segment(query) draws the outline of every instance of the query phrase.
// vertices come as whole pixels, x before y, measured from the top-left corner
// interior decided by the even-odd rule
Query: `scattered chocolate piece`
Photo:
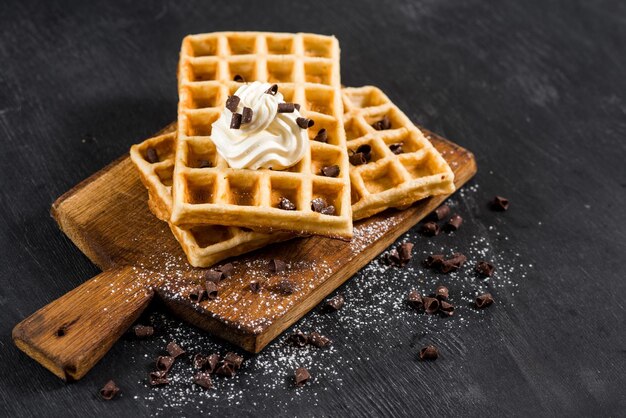
[[[153,164],[159,162],[159,160],[157,152],[155,148],[150,147],[150,148],[147,149],[146,154],[146,159],[149,163]]]
[[[202,372],[200,372],[196,373],[193,378],[193,383],[194,383],[206,389],[210,389],[213,388],[213,385],[211,377],[209,373],[200,371]]]
[[[117,386],[113,380],[109,380],[104,386],[104,387],[100,389],[100,396],[105,400],[111,400],[120,392],[120,388]]]
[[[314,121],[310,119],[302,117],[298,117],[296,120],[297,125],[301,128],[303,129],[307,129],[313,126],[314,125]]]
[[[173,357],[176,358],[186,353],[186,351],[176,343],[173,341],[169,343],[168,344],[166,348],[167,352]]]
[[[245,81],[244,77],[238,74],[236,74],[233,79],[233,81],[238,82],[245,82]]]
[[[278,105],[277,112],[280,113],[293,113],[295,109],[295,107],[294,103],[279,103]]]
[[[371,154],[372,150],[370,145],[368,144],[364,144],[362,145],[361,145],[357,148],[356,153],[360,153],[364,155],[365,159],[369,162],[371,159]]]
[[[223,272],[216,270],[209,270],[204,273],[203,278],[208,282],[218,283],[218,282],[222,280],[223,276]]]
[[[270,260],[269,268],[271,272],[276,273],[283,272],[286,268],[286,263],[279,259],[275,259]]]
[[[189,298],[194,302],[199,303],[203,301],[203,300],[207,298],[207,292],[206,290],[203,286],[199,285],[197,286],[196,286],[191,290],[189,294]],[[209,283],[208,280],[207,283]]]
[[[220,356],[217,354],[210,354],[206,359],[206,361],[204,365],[204,370],[208,372],[209,373],[214,373],[220,361]]]
[[[278,91],[278,85],[276,84],[274,84],[268,88],[265,93],[272,95],[276,95],[276,94]]]
[[[429,314],[434,314],[439,310],[440,304],[439,300],[437,298],[429,297],[424,297],[423,300],[424,308],[426,313]]]
[[[204,369],[207,363],[208,357],[203,354],[199,353],[198,353],[193,356],[193,357],[192,361],[194,369]]]
[[[215,300],[218,296],[218,289],[217,284],[211,281],[206,281],[205,286],[206,291],[208,300]]]
[[[435,209],[429,216],[429,220],[430,219],[434,221],[440,221],[444,219],[449,216],[450,212],[450,207],[444,204]]]
[[[238,96],[234,95],[233,96],[229,96],[227,100],[225,105],[226,109],[230,110],[231,112],[236,113],[237,109],[238,106],[240,102],[240,98]]]
[[[438,350],[435,346],[431,345],[427,345],[420,350],[419,355],[420,360],[435,360],[437,359],[439,354]]]
[[[327,347],[327,346],[331,345],[332,341],[327,337],[322,335],[317,332],[311,332],[308,336],[308,342],[312,345],[319,348]]]
[[[249,123],[252,121],[253,113],[252,109],[247,107],[244,107],[242,111],[242,119],[241,123],[244,124]]]
[[[315,212],[321,212],[322,210],[328,206],[326,201],[323,198],[319,197],[318,198],[314,198],[311,202],[311,209]]]
[[[423,262],[424,267],[429,268],[434,268],[438,267],[442,264],[444,260],[444,256],[440,254],[435,254],[427,257]]]
[[[294,106],[296,110],[300,111],[301,105],[297,103],[294,103]]]
[[[326,313],[335,312],[341,309],[343,306],[345,302],[344,296],[341,294],[339,294],[327,300],[322,307],[322,311]]]
[[[435,236],[439,234],[440,233],[440,229],[439,225],[435,222],[427,222],[422,225],[421,233],[422,231],[423,235],[430,236]]]
[[[336,210],[334,206],[333,205],[329,205],[321,210],[320,213],[324,215],[334,215]]]
[[[307,369],[303,367],[300,367],[295,370],[295,383],[297,387],[301,387],[305,385],[310,379],[310,374]]]
[[[495,268],[493,264],[483,260],[482,260],[477,263],[475,267],[475,271],[480,275],[486,277],[491,277],[493,273],[495,270]]]
[[[403,144],[401,143],[397,143],[393,144],[390,144],[389,147],[392,153],[397,155],[403,153],[403,147],[402,149]]]
[[[414,244],[410,242],[406,242],[401,244],[398,248],[398,253],[400,261],[403,265],[404,265],[410,261],[412,257],[412,250],[414,246]]]
[[[322,175],[328,177],[336,177],[340,174],[340,169],[338,165],[334,165],[330,166],[322,167],[321,171]]]
[[[149,382],[150,386],[157,386],[169,384],[169,381],[168,381],[166,372],[162,371],[154,371],[149,373]]]
[[[365,164],[368,162],[367,161],[364,154],[360,153],[355,153],[349,156],[349,161],[352,165],[356,166]]]
[[[491,208],[496,211],[504,211],[508,210],[509,206],[509,200],[506,198],[499,196],[495,196],[491,203]]]
[[[298,329],[291,334],[287,337],[287,342],[297,347],[304,347],[309,341],[308,336],[300,331]]]
[[[288,199],[284,197],[281,197],[278,206],[279,209],[288,210],[296,210],[296,206]]]
[[[293,282],[287,279],[281,279],[283,280],[279,281],[275,288],[278,293],[285,295],[291,295],[295,290],[295,286]]]
[[[388,253],[383,256],[383,260],[385,264],[398,267],[402,265],[401,264],[399,254],[397,250],[395,249],[391,249]]]
[[[232,116],[230,124],[230,129],[240,129],[242,121],[242,114],[237,113],[233,113]]]
[[[219,375],[229,377],[233,377],[236,373],[235,367],[232,363],[228,362],[222,362],[220,366],[215,370],[215,373]]]
[[[198,161],[198,168],[211,168],[212,166],[211,162],[203,159]]]
[[[234,366],[235,370],[239,370],[242,364],[243,364],[244,358],[241,356],[233,352],[229,352],[224,356],[223,361],[231,364]]]
[[[326,143],[328,142],[328,138],[326,129],[325,128],[321,128],[313,139],[315,141]]]
[[[262,287],[260,282],[258,281],[251,281],[249,285],[249,289],[254,293],[258,293],[260,292]]]
[[[457,214],[455,214],[451,216],[446,225],[446,230],[450,231],[454,231],[458,230],[463,222],[463,220],[461,216]]]
[[[158,356],[155,363],[156,363],[156,368],[160,371],[169,372],[170,369],[174,363],[175,359],[174,357],[170,356]]]
[[[216,268],[214,269],[222,273],[222,278],[226,279],[227,278],[231,277],[234,267],[232,263],[227,263],[223,265]]]
[[[386,130],[391,128],[391,123],[389,118],[386,114],[381,120],[377,121],[372,124],[372,127],[377,130]]]
[[[452,258],[442,261],[439,265],[440,271],[443,273],[447,273],[458,270],[465,262],[467,260],[466,256],[460,253],[455,253]]]
[[[143,338],[151,336],[154,334],[154,328],[151,326],[137,325],[133,327],[133,329],[135,336],[139,338]]]
[[[454,306],[448,302],[444,300],[440,300],[440,306],[439,311],[448,316],[452,316],[454,313]]]
[[[447,287],[442,285],[436,288],[435,292],[435,296],[440,300],[447,300],[449,296],[449,291]]]
[[[411,290],[408,295],[406,301],[407,305],[414,309],[421,309],[425,306],[424,305],[421,294],[416,290]]]
[[[491,305],[494,301],[493,297],[490,293],[486,293],[481,295],[480,295],[476,298],[475,302],[476,308],[481,309],[483,309]]]

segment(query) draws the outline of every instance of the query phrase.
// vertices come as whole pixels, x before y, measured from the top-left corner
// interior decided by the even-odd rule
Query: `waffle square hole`
[[[283,100],[286,102],[293,102],[294,96],[294,88],[290,86],[286,85],[281,85],[279,88],[278,92],[283,95]]]
[[[330,85],[332,81],[332,66],[330,63],[313,61],[314,62],[306,62],[304,66],[305,68],[305,81],[311,83]]]
[[[232,229],[226,226],[212,225],[203,225],[199,226],[191,227],[190,231],[197,245],[201,248],[205,248],[222,242],[232,238],[233,236]]]
[[[321,57],[328,58],[332,57],[332,39],[327,37],[319,36],[313,36],[309,35],[303,37],[304,54],[311,57]]]
[[[155,171],[160,180],[160,181],[164,186],[168,187],[172,186],[173,180],[172,182],[174,166],[168,166],[166,167],[157,168]]]
[[[408,172],[413,179],[420,178],[436,174],[438,170],[435,162],[434,162],[426,156],[425,158],[415,158],[412,156],[407,155],[400,159],[401,163]]]
[[[197,109],[215,107],[219,104],[221,100],[219,87],[214,85],[191,85],[187,87],[190,98],[188,107],[192,109]]]
[[[187,154],[187,166],[193,168],[204,168],[215,167],[217,154],[216,149],[213,143],[209,141],[197,141],[191,140],[187,142],[188,151]]]
[[[237,75],[243,77],[244,81],[249,82],[257,80],[256,73],[256,64],[254,60],[246,61],[230,61],[229,64],[230,80],[234,80]]]
[[[188,120],[187,136],[209,136],[211,133],[212,123],[219,118],[220,115],[219,112],[204,113],[205,112],[197,114],[187,114]]]
[[[166,139],[151,146],[149,146],[142,150],[142,155],[145,160],[148,161],[147,152],[148,154],[148,149],[155,149],[157,156],[159,162],[164,161],[170,159],[174,157],[175,149],[175,139],[172,137],[167,137]]]
[[[241,206],[255,206],[259,205],[259,181],[257,177],[247,176],[228,176],[228,182],[230,191],[229,202],[231,204]]]
[[[196,178],[188,177],[186,186],[186,202],[193,204],[200,204],[213,203],[215,196],[215,190],[216,184],[214,176],[204,176],[200,178]]]
[[[270,203],[273,208],[279,208],[281,198],[285,198],[295,205],[297,210],[302,210],[303,208],[299,196],[301,188],[300,181],[288,177],[284,177],[275,177],[271,179],[271,190]]]
[[[353,118],[345,122],[344,127],[346,134],[346,139],[349,141],[354,140],[363,136],[367,134],[367,132],[361,125],[357,119]]]
[[[394,137],[394,136],[383,139],[388,147],[397,144],[401,144],[402,154],[415,152],[423,148],[423,145],[418,141],[417,136],[418,135],[415,131],[411,130],[411,131],[399,137]]]
[[[382,96],[378,90],[372,89],[366,89],[364,90],[360,90],[348,93],[348,96],[351,103],[354,107],[361,108],[373,107],[388,103],[388,101]]]
[[[371,170],[363,171],[361,174],[363,180],[366,188],[372,194],[383,192],[392,188],[403,182],[403,178],[399,172],[390,163]]]
[[[371,163],[383,158],[386,156],[386,150],[382,149],[377,141],[367,140],[363,142],[359,141],[358,145],[356,144],[350,144],[348,150],[348,154],[349,156],[359,151],[359,148],[365,145],[369,146],[371,151],[370,154],[370,159],[367,163]]]
[[[410,122],[405,120],[399,112],[394,108],[392,108],[385,112],[379,112],[366,116],[365,119],[368,125],[372,126],[377,122],[383,120],[384,117],[387,116],[391,125],[390,129],[398,129],[407,126]]]
[[[238,36],[234,37],[229,37],[228,42],[230,49],[232,55],[238,55],[251,54],[255,52],[256,46],[255,48],[256,38],[253,36]]]
[[[268,36],[266,39],[268,53],[274,55],[280,55],[291,54],[293,51],[293,39],[290,37]]]
[[[310,88],[306,90],[306,109],[310,111],[330,115],[334,115],[334,91],[330,89],[310,89]]]
[[[325,129],[326,131],[327,144],[334,145],[339,145],[339,141],[341,137],[339,127],[337,121],[331,118],[313,117],[314,123],[313,127],[309,128],[308,131],[309,138],[312,140],[319,134],[321,129]]]
[[[190,38],[190,42],[193,56],[199,57],[200,56],[212,56],[217,55],[218,51],[218,37],[206,37],[204,38]]]
[[[324,200],[328,206],[334,206],[335,210],[334,214],[328,216],[338,216],[341,212],[341,197],[342,185],[329,184],[320,182],[313,182],[313,199],[320,198]]]
[[[198,81],[211,81],[216,80],[217,66],[217,61],[209,60],[211,61],[204,60],[200,62],[196,62],[191,65],[190,81],[200,82]]]
[[[360,201],[362,198],[361,194],[353,187],[351,187],[351,204],[353,205]]]
[[[268,82],[273,83],[294,83],[294,62],[291,60],[280,59],[276,60],[268,59],[267,64]]]
[[[331,146],[313,145],[311,148],[311,170],[314,175],[323,176],[322,171],[323,168],[335,165],[341,166],[342,155],[339,149]],[[338,176],[341,176],[341,171]]]

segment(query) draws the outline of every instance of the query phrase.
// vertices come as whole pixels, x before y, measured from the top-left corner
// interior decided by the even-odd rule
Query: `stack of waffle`
[[[354,221],[366,218],[389,208],[405,208],[421,198],[454,192],[453,174],[447,163],[417,127],[377,87],[341,88],[339,46],[336,38],[322,35],[249,32],[223,32],[188,36],[183,40],[178,71],[179,108],[177,130],[147,140],[131,147],[131,156],[149,193],[149,207],[158,218],[167,222],[191,264],[196,267],[208,267],[222,260],[286,239],[313,234],[343,239],[351,239]],[[243,85],[255,81],[276,84],[285,101],[299,104],[299,112],[314,123],[307,130],[310,145],[303,158],[295,165],[284,170],[231,168],[225,158],[220,155],[211,137],[212,125],[221,115],[228,99]],[[319,210],[320,201],[326,207],[333,207],[332,211]],[[292,204],[287,211],[281,203],[285,199]]]

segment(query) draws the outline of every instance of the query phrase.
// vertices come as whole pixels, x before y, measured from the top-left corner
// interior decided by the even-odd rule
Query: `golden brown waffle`
[[[180,226],[211,224],[247,227],[262,231],[280,230],[348,238],[352,235],[349,168],[343,124],[343,108],[340,90],[339,45],[335,37],[307,34],[290,34],[247,32],[224,32],[187,36],[183,41],[179,65],[178,137],[173,182],[173,204],[171,222]],[[312,139],[322,127],[328,133],[328,143],[310,141],[310,152],[295,166],[283,171],[232,169],[217,152],[211,138],[211,124],[219,117],[228,96],[233,94],[242,84],[233,80],[240,77],[249,81],[265,81],[277,84],[286,101],[300,103],[302,115],[316,122],[307,132]],[[321,197],[336,210],[332,216],[312,211],[311,200]],[[336,178],[321,176],[321,168],[338,164],[340,171]],[[281,198],[287,198],[296,206],[296,210],[283,210],[278,207]],[[203,165],[208,161],[211,168],[199,168]]]
[[[243,228],[214,225],[199,225],[188,229],[177,227],[169,222],[172,204],[171,184],[174,167],[174,155],[176,140],[175,133],[168,133],[151,138],[131,147],[130,154],[131,159],[138,169],[142,182],[149,191],[149,208],[160,219],[168,222],[171,230],[175,237],[179,242],[188,259],[189,263],[195,267],[208,267],[226,258],[242,254],[265,246],[271,243],[286,240],[294,236],[287,233],[280,233],[266,234],[247,230]],[[153,149],[158,161],[150,162],[147,154],[149,149]]]
[[[452,193],[455,189],[453,172],[447,163],[440,154],[408,118],[380,89],[370,86],[356,88],[346,88],[342,90],[345,114],[344,118],[349,154],[355,154],[362,145],[368,145],[371,150],[368,163],[357,165],[350,164],[352,208],[354,220],[366,218],[391,207],[400,208],[429,196]],[[378,131],[373,125],[383,129]]]

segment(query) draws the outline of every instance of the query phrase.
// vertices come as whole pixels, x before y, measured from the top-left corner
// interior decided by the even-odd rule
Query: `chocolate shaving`
[[[206,281],[205,286],[207,297],[210,300],[215,300],[218,296],[218,289],[217,284],[211,281]]]
[[[429,297],[424,297],[423,300],[424,308],[426,313],[429,314],[434,314],[439,310],[440,304],[439,300],[437,298]]]
[[[332,341],[327,337],[322,335],[317,332],[311,332],[308,336],[308,343],[316,347],[321,348],[331,345]]]
[[[286,268],[286,263],[283,261],[279,259],[273,258],[275,259],[270,260],[269,266],[270,272],[274,273],[278,273],[284,271]]]
[[[440,254],[434,254],[436,255],[431,255],[426,259],[423,262],[424,267],[429,268],[435,268],[440,267],[444,260],[444,256]]]
[[[149,163],[153,164],[159,162],[159,158],[157,152],[155,148],[150,147],[150,148],[147,149],[146,154],[146,159]]]
[[[483,260],[481,260],[476,264],[475,269],[476,273],[477,273],[481,276],[486,277],[490,277],[494,274],[495,268],[493,264]]]
[[[238,106],[240,102],[240,98],[238,96],[234,95],[233,96],[229,96],[227,100],[225,105],[226,109],[230,110],[231,112],[236,113]]]
[[[391,128],[391,123],[389,118],[386,114],[382,119],[373,123],[372,126],[375,130],[386,130]]]
[[[476,298],[475,303],[476,308],[481,309],[483,309],[491,305],[494,301],[493,297],[490,293],[486,293],[481,295],[480,295]]]
[[[238,74],[236,74],[233,79],[233,81],[238,82],[245,82],[245,81],[244,77]]]
[[[301,107],[301,105],[297,103],[294,103],[294,106],[297,111],[300,111]]]
[[[283,295],[291,295],[295,290],[295,284],[291,281],[288,279],[281,279],[275,287],[275,290],[279,293]]]
[[[428,217],[430,219],[434,221],[440,221],[444,219],[449,216],[450,212],[450,207],[444,204],[440,206],[432,212],[431,213]]]
[[[455,253],[451,259],[443,260],[439,266],[440,271],[443,273],[447,273],[458,270],[465,262],[467,258],[465,255],[459,253]]]
[[[310,379],[311,378],[310,374],[306,368],[300,367],[295,370],[295,383],[297,387],[301,387],[305,385]]]
[[[300,331],[298,329],[288,336],[287,341],[290,344],[297,347],[304,347],[309,341],[308,336]]]
[[[213,388],[213,385],[211,377],[209,373],[205,372],[199,372],[194,375],[193,379],[193,383],[194,383],[206,389],[210,389]]]
[[[249,285],[249,289],[254,293],[259,293],[261,290],[262,286],[260,282],[258,281],[251,281]]]
[[[186,353],[186,351],[176,343],[173,341],[167,344],[166,350],[172,357],[176,358]]]
[[[157,386],[169,384],[169,381],[168,381],[166,372],[162,371],[154,371],[149,373],[149,385],[152,386]]]
[[[280,113],[293,113],[295,109],[295,107],[294,103],[279,103],[278,105],[277,112]]]
[[[110,400],[114,398],[120,391],[120,389],[113,380],[109,380],[100,390],[99,392],[101,397],[105,400]]]
[[[223,276],[223,272],[216,270],[209,270],[204,273],[203,277],[205,281],[210,282],[217,283],[222,280]]]
[[[220,366],[216,369],[215,373],[219,375],[229,377],[233,377],[236,373],[235,367],[232,363],[228,362],[222,362]]]
[[[340,174],[340,169],[338,165],[331,165],[333,166],[328,166],[324,167],[321,169],[321,173],[323,176],[330,177],[336,177]]]
[[[360,153],[364,155],[366,160],[369,162],[371,159],[371,154],[372,150],[370,145],[368,144],[362,144],[357,148],[356,153]]]
[[[402,267],[410,261],[412,257],[412,249],[414,245],[410,242],[406,242],[398,246],[398,249],[393,249],[383,258],[386,264],[398,267]]]
[[[160,371],[169,372],[170,369],[174,363],[175,359],[174,357],[170,356],[159,356],[156,360],[156,368]]]
[[[191,290],[189,294],[189,298],[194,302],[199,303],[206,299],[207,297],[207,293],[206,289],[202,286],[201,285],[197,285]]]
[[[447,300],[449,296],[449,291],[447,287],[442,285],[436,288],[435,293],[436,298],[440,300]]]
[[[440,228],[438,224],[434,222],[426,222],[426,223],[422,225],[422,227],[421,231],[423,235],[428,236],[435,236],[439,234],[440,232]]]
[[[220,356],[217,354],[210,354],[206,359],[206,361],[204,365],[204,370],[208,372],[209,373],[214,373],[220,361]]]
[[[288,199],[284,197],[281,197],[279,202],[278,207],[279,209],[288,210],[296,210],[296,206]]]
[[[448,302],[444,300],[440,300],[440,307],[439,309],[441,313],[448,316],[452,316],[454,313],[454,306]]]
[[[314,121],[311,119],[306,118],[302,117],[298,117],[297,119],[296,117],[296,122],[299,127],[303,129],[307,129],[313,126],[314,125]]]
[[[198,353],[193,356],[192,363],[194,368],[197,369],[204,369],[207,363],[208,357],[203,354],[199,353]]]
[[[214,269],[222,273],[222,278],[227,278],[231,277],[234,267],[232,263],[227,263],[223,265],[216,268]]]
[[[435,346],[431,345],[427,345],[420,350],[419,355],[420,360],[435,360],[437,359],[439,354],[438,350]]]
[[[326,143],[328,142],[328,138],[327,131],[325,128],[321,128],[313,139],[315,141]]]
[[[269,89],[264,92],[271,95],[276,95],[276,94],[278,91],[278,85],[276,84],[274,84],[268,88]]]
[[[403,144],[401,143],[397,143],[393,144],[390,144],[389,147],[392,153],[397,155],[403,153],[403,147],[402,149]]]
[[[154,327],[151,326],[137,325],[132,328],[133,329],[135,336],[139,338],[143,338],[151,336],[154,334]]]
[[[339,294],[327,300],[322,307],[322,312],[327,313],[335,312],[341,309],[343,306],[345,302],[344,296],[341,294]]]
[[[234,366],[235,370],[239,370],[242,364],[243,364],[244,358],[241,356],[233,352],[229,352],[224,356],[223,361],[231,364]]]
[[[508,210],[509,206],[509,200],[506,198],[499,196],[495,196],[491,203],[491,208],[496,211],[504,211]]]
[[[422,297],[420,293],[416,290],[411,290],[408,295],[406,301],[406,302],[408,306],[414,309],[422,309],[424,306]]]
[[[461,216],[457,214],[455,214],[451,216],[446,225],[446,230],[450,231],[454,231],[458,230],[463,222],[463,220]]]
[[[240,129],[242,121],[242,114],[237,113],[233,113],[232,116],[230,124],[230,129]]]
[[[349,157],[349,161],[352,165],[356,166],[365,164],[367,163],[367,159],[366,159],[364,154],[360,153],[356,153],[350,156]]]
[[[248,107],[244,107],[242,111],[242,119],[241,123],[244,124],[249,123],[252,121],[253,113],[252,109]]]

